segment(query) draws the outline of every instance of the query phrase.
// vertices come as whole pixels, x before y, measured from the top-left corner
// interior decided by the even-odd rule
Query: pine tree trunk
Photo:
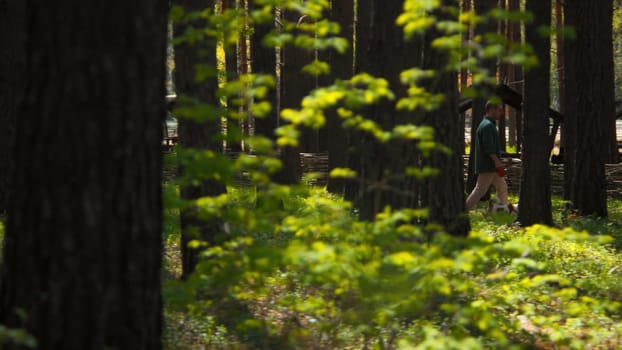
[[[534,14],[534,21],[525,29],[526,41],[532,45],[539,61],[539,65],[525,72],[524,99],[523,111],[524,115],[524,141],[521,168],[520,206],[519,219],[522,225],[528,226],[538,223],[552,226],[550,175],[549,159],[551,148],[549,133],[549,121],[550,89],[549,85],[550,69],[550,37],[541,35],[538,28],[550,26],[551,10],[551,5],[549,1],[533,0],[527,0],[526,9]]]
[[[292,44],[282,47],[281,78],[281,107],[299,109],[302,99],[316,87],[316,78],[306,73],[302,72],[302,68],[306,65],[312,63],[315,58],[315,50],[296,47]],[[318,152],[318,135],[317,130],[313,130],[306,128],[300,127],[299,147],[285,147],[281,149],[281,159],[283,167],[275,177],[276,181],[282,184],[297,184],[301,177],[300,168],[300,152]],[[295,11],[286,11],[284,15],[286,21],[293,23],[310,23],[306,17]]]
[[[473,98],[472,108],[471,139],[471,146],[468,167],[468,173],[466,189],[468,193],[474,188],[477,180],[474,167],[474,142],[477,128],[481,122],[486,112],[484,107],[487,99],[483,97]],[[487,15],[490,10],[497,6],[497,0],[474,0],[474,6],[475,10],[478,15]],[[483,35],[486,33],[497,33],[497,24],[495,20],[491,18],[486,22],[475,27],[475,35]],[[495,59],[487,59],[480,63],[483,69],[486,69],[492,78],[496,76],[497,63]],[[476,86],[482,95],[491,97],[494,93],[494,87],[487,85]]]
[[[517,147],[517,153],[518,151],[518,140],[517,119],[521,117],[519,112],[512,108],[506,108],[508,113],[508,144],[512,147]],[[521,43],[520,23],[515,21],[507,20],[506,23],[506,36],[510,45]],[[507,85],[515,89],[521,90],[517,86],[519,78],[521,67],[511,64],[507,64],[507,69],[506,73]],[[513,12],[520,11],[519,0],[507,0],[507,10]]]
[[[331,73],[329,77],[320,79],[320,85],[328,85],[333,83],[337,79],[351,79],[353,71],[353,56],[354,4],[354,0],[333,0],[332,5],[330,18],[340,24],[341,30],[340,36],[348,40],[350,47],[341,55],[333,49],[324,54],[331,66]],[[347,151],[349,147],[349,141],[350,135],[342,126],[342,119],[337,115],[336,110],[331,110],[326,113],[327,122],[321,138],[324,142],[321,146],[328,151],[329,156],[328,161],[328,171],[338,167],[342,168],[347,167]],[[327,191],[338,194],[343,194],[345,187],[345,182],[341,179],[328,178]]]
[[[395,209],[418,206],[418,196],[411,180],[404,176],[406,165],[416,165],[419,155],[413,142],[402,140],[396,140],[383,144],[371,137],[357,132],[354,136],[358,166],[357,172],[364,182],[360,189],[356,203],[360,210],[360,218],[366,220],[373,220],[376,214],[389,205]],[[375,0],[359,2],[357,40],[356,66],[358,71],[367,72],[374,76],[386,79],[398,99],[406,95],[406,91],[400,80],[400,72],[407,67],[417,66],[422,43],[414,39],[409,42],[404,40],[403,28],[395,26],[395,20],[402,11],[402,3]],[[393,101],[382,101],[366,109],[365,116],[374,121],[385,130],[390,130],[397,125],[416,122],[412,113],[397,111]]]
[[[244,63],[247,63],[246,50],[246,40],[245,35],[240,34],[236,44],[225,43],[224,47],[225,55],[226,80],[229,82],[239,78],[240,74],[246,74],[248,73],[244,67]],[[242,152],[242,137],[245,131],[243,128],[246,122],[234,118],[228,117],[226,131],[226,147],[228,152]],[[221,0],[222,11],[233,10],[245,11],[243,2],[239,0]],[[243,115],[245,106],[237,106],[228,101],[227,109],[236,111]]]
[[[6,214],[9,198],[10,187],[9,183],[13,162],[14,141],[18,108],[23,98],[24,86],[23,76],[26,63],[26,53],[25,49],[26,39],[26,5],[24,1],[7,1],[4,6],[0,5],[0,42],[4,49],[0,51],[0,123],[3,131],[0,140],[0,213]]]
[[[460,154],[464,156],[466,149],[466,133],[463,131],[466,130],[466,111],[461,113],[459,122],[463,130],[461,142]],[[460,81],[459,90],[461,94],[464,89],[468,87],[470,72],[465,68],[461,68],[460,73]],[[472,4],[471,0],[460,0],[461,14],[466,13],[472,10]],[[472,39],[472,29],[470,25],[462,34],[462,42],[466,43]],[[463,59],[468,59],[468,57],[464,57]]]
[[[256,74],[270,75],[276,77],[276,50],[272,47],[266,47],[262,42],[265,36],[276,29],[274,17],[271,21],[264,23],[255,23],[252,31],[250,40],[252,72]],[[273,140],[276,138],[274,132],[278,125],[277,102],[276,89],[270,89],[266,98],[267,101],[271,103],[272,108],[269,114],[260,118],[254,117],[253,122],[255,135],[261,135]],[[262,5],[255,5],[254,0],[250,0],[249,9],[253,10]]]
[[[443,226],[447,232],[455,236],[467,236],[470,230],[470,223],[465,213],[464,168],[461,147],[463,147],[464,129],[457,111],[458,94],[457,77],[456,73],[448,72],[444,69],[448,63],[448,54],[434,49],[431,45],[432,40],[440,34],[431,30],[426,35],[426,44],[423,55],[424,69],[434,69],[437,73],[434,81],[428,84],[428,91],[435,94],[441,93],[445,95],[445,101],[436,111],[426,114],[425,123],[434,128],[435,141],[451,149],[451,153],[434,152],[424,163],[436,169],[440,170],[440,174],[431,178],[427,182],[426,198],[423,198],[423,205],[429,209],[429,221]],[[451,5],[453,1],[449,0],[444,0],[443,5]],[[442,18],[443,14],[437,14]]]
[[[161,0],[134,2],[112,0],[104,2],[59,1],[55,2],[26,1],[29,17],[25,101],[18,113],[14,177],[11,186],[21,190],[14,193],[9,208],[1,274],[0,323],[9,327],[23,327],[36,337],[39,349],[161,349],[161,224],[162,218],[161,189],[162,125],[165,115],[165,68],[168,3]]]
[[[613,78],[614,76],[611,29],[612,17],[612,2],[595,3],[576,0],[568,0],[565,4],[565,13],[566,25],[574,27],[577,36],[574,42],[567,41],[568,50],[566,56],[568,69],[566,83],[568,108],[567,113],[575,118],[576,124],[575,134],[566,134],[571,139],[566,142],[574,142],[572,176],[573,190],[571,194],[571,200],[580,215],[594,214],[602,217],[607,216],[606,185],[604,165],[610,158],[610,130],[615,130],[615,102]]]
[[[517,139],[516,146],[517,153],[521,153],[524,142],[523,137],[523,121],[524,115],[522,111],[515,111],[515,125],[516,135]],[[517,83],[512,86],[516,91],[521,91],[524,85],[524,74],[522,66],[515,66],[514,73],[514,81]],[[521,22],[515,22],[513,26],[512,33],[512,42],[517,43],[521,43],[522,41],[521,26],[522,28]],[[520,11],[520,0],[509,0],[513,11]]]
[[[564,199],[574,203],[575,193],[575,187],[573,183],[575,170],[576,151],[577,143],[577,121],[579,112],[576,108],[576,100],[578,92],[578,86],[576,80],[578,76],[577,61],[575,55],[578,43],[576,39],[565,38],[563,49],[565,59],[564,80],[564,93],[565,107],[563,131],[564,136],[562,145],[564,149],[563,153],[564,167]],[[576,13],[575,5],[566,1],[564,4],[564,26],[568,25],[577,20],[569,18],[570,10]]]
[[[175,50],[175,70],[174,74],[176,93],[181,96],[190,97],[218,108],[219,102],[216,96],[217,84],[217,77],[213,75],[200,82],[195,80],[195,66],[199,64],[209,64],[216,68],[216,42],[212,37],[199,42],[179,44]],[[199,250],[188,247],[188,243],[193,240],[199,240],[215,244],[218,233],[221,233],[222,221],[218,219],[204,220],[197,217],[197,208],[191,206],[181,211],[181,225],[182,277],[187,278],[194,268],[198,261]],[[203,150],[207,149],[217,152],[222,152],[221,127],[220,119],[216,118],[203,122],[198,122],[179,116],[178,132],[180,145],[185,149]],[[198,184],[185,184],[181,186],[181,197],[185,200],[191,201],[205,196],[217,196],[227,191],[224,184],[217,180],[203,180]],[[177,0],[178,4],[184,7],[187,12],[204,10],[206,8],[213,8],[213,1],[193,0]],[[182,35],[186,29],[188,24],[182,22],[174,23],[174,29],[177,36]],[[190,24],[199,27],[205,23],[199,21]],[[179,171],[183,174],[186,170],[181,167]]]
[[[555,15],[556,21],[555,26],[558,32],[556,36],[556,44],[557,50],[556,54],[557,66],[557,74],[558,90],[559,108],[558,110],[563,117],[566,113],[566,104],[565,99],[566,95],[565,88],[565,77],[566,65],[564,51],[565,42],[563,34],[561,34],[564,27],[563,12],[563,5],[562,0],[555,0]],[[565,133],[565,128],[562,123],[559,134],[560,135],[559,150],[558,156],[563,163],[564,155]],[[566,188],[563,192],[567,192]]]
[[[247,0],[238,0],[238,8],[244,19],[243,29],[238,38],[238,75],[243,76],[249,74],[249,51],[248,42],[249,38],[247,29],[248,21]],[[243,103],[239,108],[239,113],[244,116],[241,120],[237,121],[238,130],[229,133],[229,142],[232,146],[232,150],[241,150],[246,149],[243,139],[245,135],[250,135],[250,121],[247,113],[251,102],[249,98],[245,98]],[[229,122],[233,122],[231,118]]]

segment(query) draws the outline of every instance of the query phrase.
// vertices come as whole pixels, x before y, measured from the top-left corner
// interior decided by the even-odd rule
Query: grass
[[[612,245],[619,251],[622,251],[622,200],[608,200],[608,211],[609,215],[607,218],[591,217],[580,217],[572,215],[567,209],[567,203],[559,197],[552,197],[552,209],[554,226],[560,228],[568,227],[578,231],[584,231],[588,232],[592,235],[610,235],[613,239]],[[493,233],[499,230],[505,230],[514,220],[514,218],[506,215],[498,215],[487,218],[484,214],[485,203],[480,203],[478,209],[470,213],[470,217],[473,230],[479,230]],[[515,195],[510,195],[508,200],[512,203],[518,203],[518,197]]]
[[[516,257],[491,257],[487,274],[473,274],[465,277],[480,288],[475,299],[490,303],[486,312],[516,328],[504,328],[503,331],[511,342],[520,343],[528,347],[546,349],[609,349],[622,347],[622,331],[619,314],[622,303],[622,277],[620,269],[622,242],[622,201],[610,201],[609,206],[610,217],[606,219],[571,217],[564,209],[566,203],[555,197],[553,204],[556,229],[536,227],[526,230],[515,225],[512,218],[501,216],[483,216],[483,208],[470,213],[473,231],[489,240],[490,252],[512,251],[513,247],[530,248]],[[267,345],[280,341],[278,348],[362,348],[370,340],[361,338],[341,320],[332,331],[321,330],[311,303],[320,303],[321,288],[304,286],[300,275],[277,271],[266,279],[267,294],[263,298],[247,299],[247,307],[254,316],[254,322],[260,322],[267,333],[257,332],[256,324],[238,323],[238,326],[224,326],[222,315],[208,313],[218,302],[193,297],[199,292],[192,286],[177,281],[180,269],[178,240],[179,234],[175,211],[167,211],[165,225],[167,230],[164,281],[165,311],[165,328],[164,343],[166,349],[228,349],[271,348]],[[418,321],[383,333],[388,338],[402,336],[420,337],[421,331]],[[298,198],[287,201],[290,211],[299,215],[321,215],[308,206],[310,202]],[[441,349],[443,336],[437,334],[436,344],[433,339],[424,340]],[[284,300],[297,300],[297,312],[283,304]],[[274,236],[260,233],[255,239],[273,242]],[[439,310],[431,309],[432,314],[443,315]],[[482,330],[469,330],[476,335]],[[482,332],[478,339],[487,339]],[[564,230],[571,227],[579,232]],[[276,241],[280,246],[288,242]],[[482,347],[473,348],[487,348],[484,340]]]

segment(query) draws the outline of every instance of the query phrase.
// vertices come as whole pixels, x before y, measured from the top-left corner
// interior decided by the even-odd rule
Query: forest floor
[[[210,315],[202,315],[185,308],[182,304],[186,302],[192,308],[196,307],[197,300],[188,300],[187,290],[180,290],[182,284],[178,282],[181,272],[181,259],[177,232],[168,236],[164,258],[163,278],[165,305],[165,324],[164,341],[165,349],[175,350],[198,349],[251,349],[255,347],[245,344],[229,334],[224,326],[215,324],[215,319]],[[561,199],[557,198],[554,201],[554,215],[555,225],[560,228],[572,228],[578,231],[586,231],[593,235],[609,235],[614,238],[610,245],[619,257],[622,250],[622,202],[610,197],[609,214],[608,219],[578,218],[568,214]],[[485,232],[492,237],[503,235],[505,230],[516,232],[517,228],[483,216],[483,206],[470,214],[473,230]],[[526,340],[534,349],[566,349],[545,339],[549,336],[531,320],[522,316],[519,320],[524,331],[531,335],[531,340]],[[250,305],[256,317],[283,327],[287,321],[286,315],[264,311],[273,309],[269,299],[256,301],[256,305]],[[589,349],[612,349],[622,347],[622,334],[617,333],[613,338],[600,339],[600,343],[591,343]],[[168,230],[172,229],[179,231],[174,219],[164,223]],[[512,195],[512,201],[517,201],[516,195]],[[601,256],[594,256],[594,260],[599,260]],[[618,259],[618,265],[622,266],[622,261]],[[615,292],[618,299],[620,291]],[[185,301],[180,295],[186,295]]]

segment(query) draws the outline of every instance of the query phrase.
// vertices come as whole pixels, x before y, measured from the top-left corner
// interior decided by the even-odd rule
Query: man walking
[[[503,165],[499,159],[501,154],[496,123],[503,115],[503,109],[501,105],[488,101],[485,106],[486,114],[478,127],[474,145],[475,171],[477,175],[477,182],[475,187],[466,200],[466,207],[468,211],[474,209],[479,201],[485,194],[492,184],[495,188],[500,205],[508,206],[508,192],[507,185],[504,178],[505,172]]]

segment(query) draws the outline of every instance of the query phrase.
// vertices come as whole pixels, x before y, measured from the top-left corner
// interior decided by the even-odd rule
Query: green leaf
[[[334,178],[354,178],[358,175],[357,174],[354,170],[347,168],[335,168],[330,171],[329,177]]]

